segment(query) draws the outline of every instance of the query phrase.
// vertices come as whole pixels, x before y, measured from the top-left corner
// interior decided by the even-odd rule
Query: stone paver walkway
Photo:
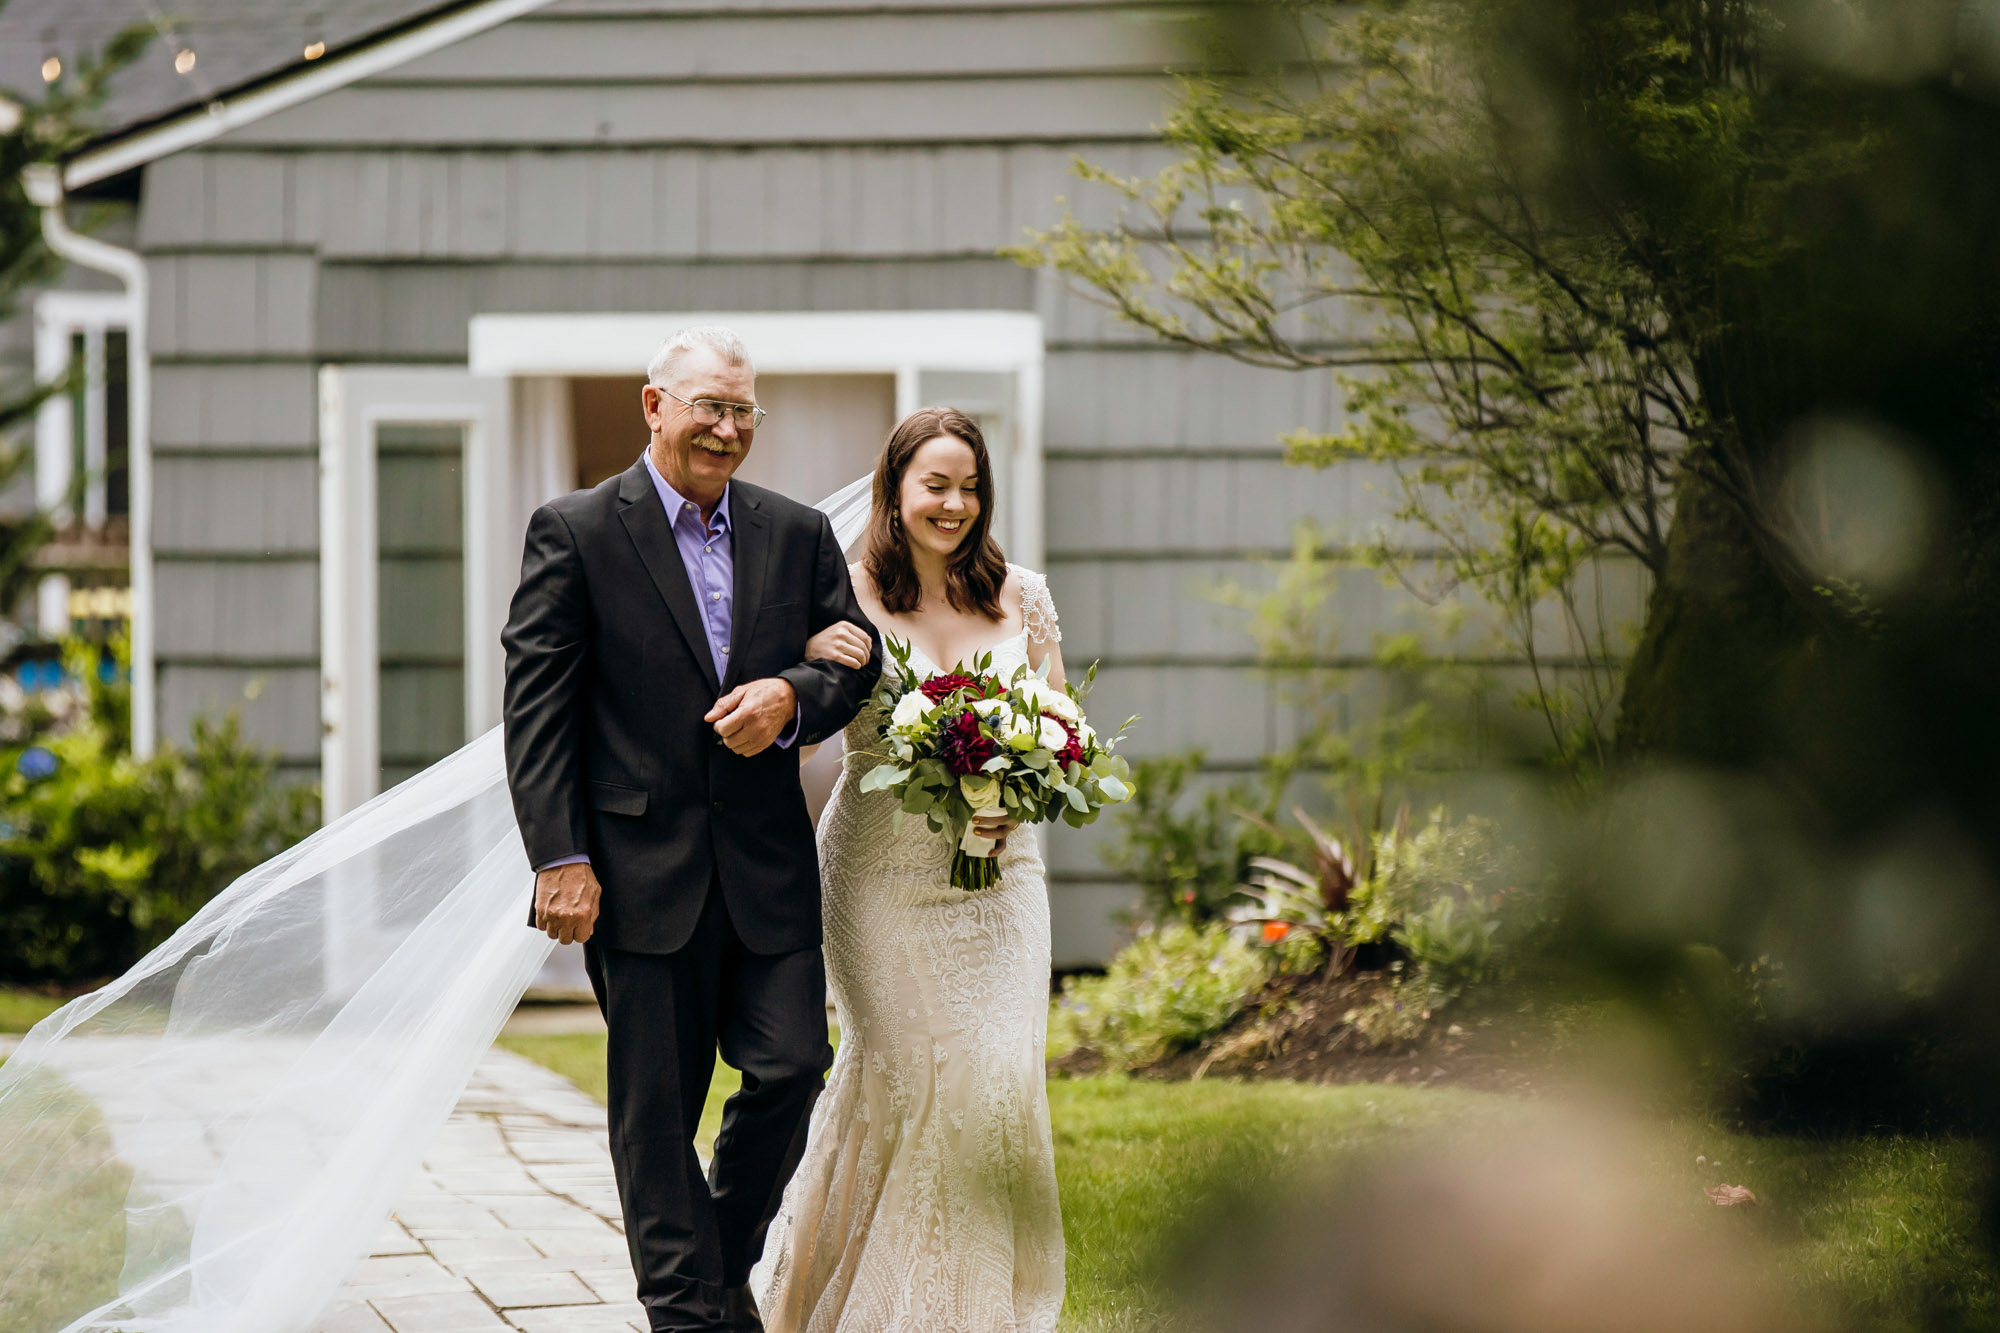
[[[634,1286],[611,1169],[604,1109],[562,1077],[502,1049],[488,1054],[367,1258],[361,1261],[317,1333],[622,1333],[647,1328]]]

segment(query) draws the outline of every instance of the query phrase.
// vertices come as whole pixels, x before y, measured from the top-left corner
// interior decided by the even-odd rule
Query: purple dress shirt
[[[655,468],[648,452],[643,461],[664,508],[700,608],[717,680],[722,680],[727,674],[733,606],[733,538],[730,520],[730,491],[727,484],[710,520],[703,521],[698,505],[680,495]]]
[[[717,679],[726,678],[733,622],[733,532],[730,516],[730,492],[727,486],[710,519],[704,522],[698,505],[679,494],[656,469],[648,452],[642,457],[648,474],[665,510],[700,610]],[[795,714],[794,722],[775,742],[782,748],[790,748],[798,737],[800,718]],[[538,871],[589,860],[588,856],[579,854],[536,867]]]

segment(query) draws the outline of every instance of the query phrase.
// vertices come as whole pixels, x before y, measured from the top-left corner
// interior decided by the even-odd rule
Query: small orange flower
[[[1282,920],[1265,921],[1262,930],[1262,938],[1265,943],[1277,943],[1286,938],[1291,929],[1291,924]]]

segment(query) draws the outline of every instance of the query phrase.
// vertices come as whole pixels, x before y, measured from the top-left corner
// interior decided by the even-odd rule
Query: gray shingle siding
[[[1065,196],[1086,220],[1104,221],[1111,215],[1102,191],[1083,192],[1071,169],[1078,156],[1128,175],[1154,170],[1169,160],[1160,145],[1144,142],[1092,142],[702,148],[600,144],[533,149],[394,146],[361,150],[245,149],[232,138],[219,146],[170,157],[148,168],[141,237],[148,250],[249,248],[309,250],[324,259],[711,258],[984,255],[1060,218]],[[487,92],[437,91],[438,101],[487,97]]]
[[[904,261],[627,262],[623,263],[432,263],[327,265],[321,277],[321,354],[333,360],[465,360],[469,317],[481,311],[540,312],[698,310],[810,310],[1024,308],[1031,304],[1033,277],[1016,266],[994,258],[913,259]]]

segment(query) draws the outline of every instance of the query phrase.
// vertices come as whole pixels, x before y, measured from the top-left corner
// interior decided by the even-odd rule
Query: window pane
[[[378,427],[376,442],[379,691],[381,782],[385,790],[465,743],[463,504],[464,427],[456,425],[386,423]]]
[[[129,426],[128,341],[126,332],[115,330],[106,333],[106,355],[107,513],[113,516],[129,516]]]

